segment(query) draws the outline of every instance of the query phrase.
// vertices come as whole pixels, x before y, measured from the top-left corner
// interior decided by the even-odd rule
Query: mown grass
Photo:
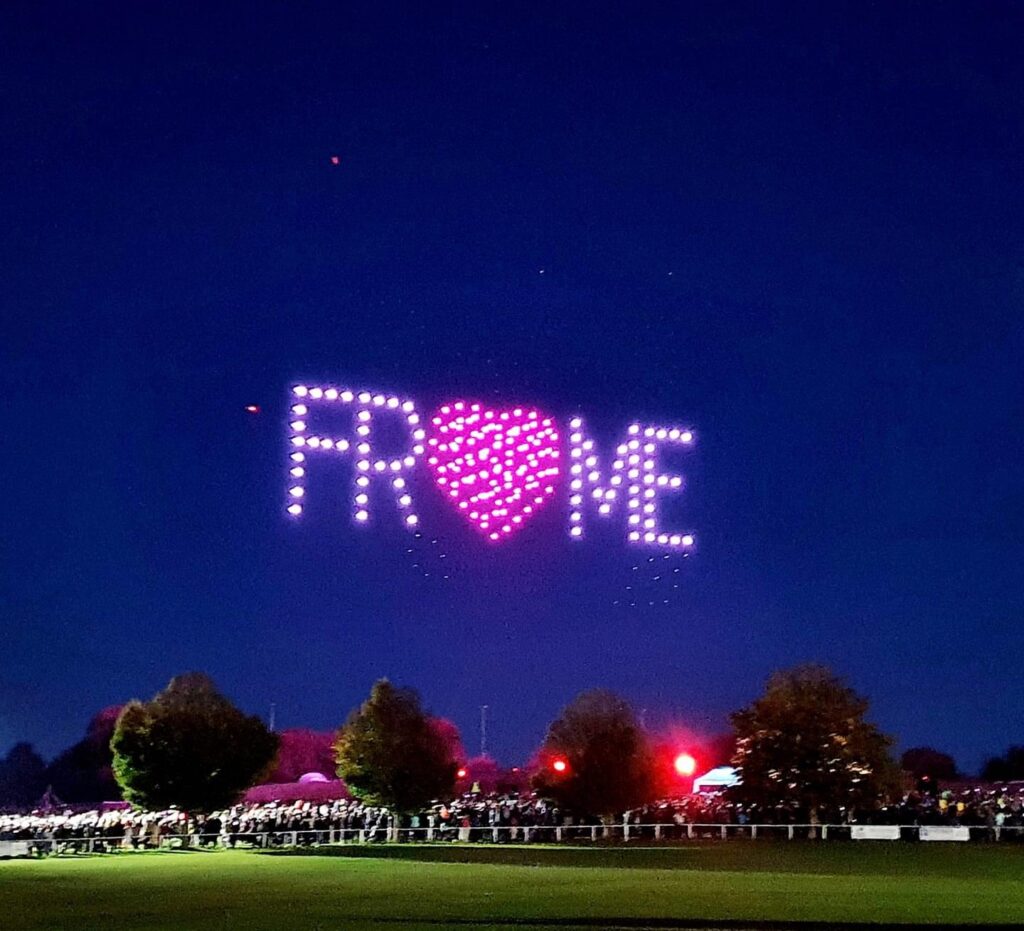
[[[809,922],[829,927],[861,923],[1024,924],[1024,848],[1001,846],[823,843],[726,842],[651,848],[466,847],[445,846],[350,847],[298,852],[214,851],[157,852],[0,863],[0,927],[7,929],[269,929],[501,927],[520,925],[535,927],[789,927]]]

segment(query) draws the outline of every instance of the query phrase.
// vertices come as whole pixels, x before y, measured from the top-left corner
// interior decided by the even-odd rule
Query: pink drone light
[[[458,401],[441,407],[431,419],[431,432],[428,438],[428,463],[438,485],[457,510],[492,541],[500,541],[523,527],[554,492],[559,472],[559,438],[554,419],[532,408],[517,407],[510,410],[493,410],[480,404]]]

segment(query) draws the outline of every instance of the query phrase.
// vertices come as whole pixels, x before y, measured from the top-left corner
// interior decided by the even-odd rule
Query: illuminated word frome
[[[575,417],[568,422],[568,470],[562,462],[562,440],[555,418],[531,406],[494,408],[485,404],[457,401],[442,405],[424,426],[414,402],[399,395],[297,384],[292,390],[289,480],[287,512],[296,518],[304,512],[309,457],[314,454],[343,455],[353,460],[352,518],[360,524],[371,519],[371,484],[383,484],[394,499],[405,526],[414,530],[419,524],[409,484],[410,475],[424,459],[436,485],[456,511],[489,540],[497,542],[520,530],[556,493],[564,473],[568,473],[568,534],[575,539],[583,538],[588,508],[604,519],[625,509],[626,539],[633,543],[685,549],[695,544],[692,533],[663,528],[658,521],[658,501],[663,494],[680,490],[683,476],[658,472],[658,452],[666,447],[690,447],[694,441],[693,431],[684,427],[631,424],[608,462],[601,464],[594,440],[587,436],[583,418]],[[352,429],[343,436],[327,436],[310,428],[317,411],[340,407],[350,410]],[[387,417],[400,428],[406,445],[399,453],[375,454],[374,430]]]

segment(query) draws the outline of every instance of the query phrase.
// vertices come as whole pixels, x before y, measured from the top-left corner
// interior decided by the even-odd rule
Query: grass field
[[[157,852],[0,863],[0,929],[260,929],[528,927],[789,927],[807,921],[830,927],[859,923],[923,923],[1024,924],[1024,848],[1005,846],[755,842],[728,842],[645,848],[348,847],[290,854],[249,851]]]

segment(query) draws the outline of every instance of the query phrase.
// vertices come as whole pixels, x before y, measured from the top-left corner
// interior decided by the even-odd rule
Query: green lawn
[[[749,929],[767,921],[784,928],[798,922],[845,922],[1024,923],[1024,847],[1011,846],[753,842],[727,842],[645,848],[350,847],[294,854],[242,851],[125,853],[113,855],[0,863],[0,929],[256,929],[506,927],[699,927],[729,920]]]

